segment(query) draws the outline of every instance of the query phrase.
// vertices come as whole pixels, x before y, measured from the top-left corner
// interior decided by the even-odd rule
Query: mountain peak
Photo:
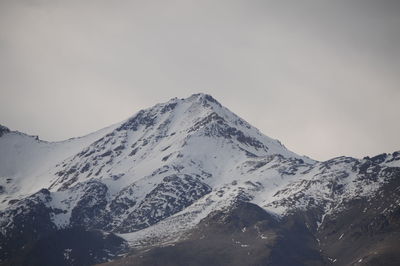
[[[207,102],[216,104],[218,106],[222,107],[222,105],[214,98],[210,95],[205,93],[195,93],[197,94],[192,94],[192,95],[185,99],[183,100],[196,101],[197,101],[201,103]]]
[[[226,143],[222,146],[238,149],[250,156],[258,157],[275,154],[279,154],[287,158],[300,158],[308,162],[314,161],[298,155],[286,149],[279,141],[266,136],[257,129],[220,104],[217,100],[210,95],[203,93],[198,93],[182,99],[174,98],[164,103],[160,103],[152,107],[140,111],[120,125],[116,130],[118,132],[127,132],[122,134],[136,135],[132,137],[145,143],[151,143],[155,146],[159,145],[163,146],[176,146],[176,149],[180,150],[179,145],[184,147],[184,143],[193,143],[195,142],[203,148],[208,145],[212,149],[211,143]],[[159,144],[165,142],[169,144]]]
[[[202,93],[197,93],[185,98],[179,99],[175,97],[166,102],[157,104],[149,108],[141,110],[124,122],[119,129],[131,129],[136,130],[140,125],[144,125],[147,128],[163,120],[168,119],[164,122],[172,122],[172,121],[181,123],[182,129],[193,126],[193,124],[213,113],[217,113],[221,116],[225,116],[221,113],[228,113],[226,109],[215,99],[210,95]]]
[[[293,228],[294,232],[287,232],[288,244],[293,242],[293,235],[303,232],[321,242],[320,248],[336,242],[342,238],[352,240],[352,227],[335,228],[349,221],[353,224],[356,210],[363,219],[353,228],[365,228],[369,234],[372,223],[386,224],[393,219],[398,211],[392,202],[400,202],[396,189],[400,170],[400,153],[384,154],[362,160],[345,157],[336,158],[325,162],[317,162],[289,151],[278,141],[268,137],[216,101],[212,96],[200,92],[183,99],[174,98],[168,101],[140,111],[127,120],[83,137],[56,143],[37,141],[15,131],[0,139],[0,186],[0,262],[6,258],[19,258],[19,250],[23,250],[32,241],[32,237],[43,239],[60,229],[77,227],[119,233],[128,240],[131,245],[144,247],[148,244],[164,244],[178,237],[194,236],[195,241],[201,240],[208,245],[215,240],[206,234],[220,238],[231,247],[233,242],[247,256],[254,246],[248,242],[249,237],[265,248],[267,241],[275,242],[286,229]],[[334,223],[341,211],[351,210],[351,216]],[[373,211],[377,213],[379,220],[363,220]],[[372,206],[370,200],[376,196],[384,195]],[[308,242],[300,237],[299,248]],[[0,132],[9,132],[8,128],[0,126]],[[225,235],[215,234],[215,229],[222,230]],[[393,210],[393,216],[383,217]],[[275,228],[279,234],[270,235]],[[278,215],[286,219],[274,219]],[[299,220],[291,220],[295,215]],[[387,201],[391,196],[394,201]],[[61,256],[65,257],[65,249]]]

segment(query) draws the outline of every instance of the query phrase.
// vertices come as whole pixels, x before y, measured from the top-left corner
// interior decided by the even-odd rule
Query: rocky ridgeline
[[[52,263],[71,265],[72,260],[94,263],[115,259],[117,255],[128,251],[127,242],[112,233],[118,233],[136,247],[138,253],[119,263],[135,260],[136,265],[157,265],[156,257],[177,266],[176,259],[185,254],[181,261],[190,263],[181,265],[193,265],[193,250],[202,249],[197,261],[211,265],[235,265],[232,259],[241,265],[290,265],[325,265],[331,263],[346,265],[363,260],[367,262],[385,261],[396,253],[396,231],[399,227],[399,206],[400,152],[361,159],[339,157],[322,163],[290,152],[279,142],[263,135],[256,129],[224,107],[209,95],[197,94],[185,99],[174,99],[144,110],[111,128],[88,136],[59,143],[49,143],[0,127],[0,147],[8,147],[7,159],[3,154],[0,160],[9,160],[22,147],[38,150],[36,158],[43,150],[51,154],[42,161],[52,157],[52,152],[62,159],[44,169],[37,170],[43,163],[24,164],[30,156],[11,161],[16,167],[9,171],[4,167],[0,172],[4,177],[0,186],[1,201],[4,207],[0,213],[0,259],[5,263],[25,263],[32,256],[37,258],[37,265],[45,265],[47,261],[36,253],[38,249],[59,238],[61,242],[51,258]],[[64,243],[63,237],[70,230],[79,230],[98,243],[96,250],[70,249],[79,239],[76,234]],[[172,241],[176,243],[176,247],[154,249],[144,254],[140,250],[148,245],[160,245]],[[356,250],[349,244],[340,244],[343,238],[362,247]],[[28,190],[39,182],[43,187],[36,191]],[[383,251],[374,255],[373,248]],[[19,145],[6,145],[11,141]],[[20,177],[25,172],[33,174]],[[63,152],[67,148],[75,152]],[[19,163],[25,167],[18,168]]]

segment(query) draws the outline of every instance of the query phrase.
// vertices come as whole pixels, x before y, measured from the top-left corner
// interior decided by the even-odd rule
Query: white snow
[[[59,142],[48,142],[39,140],[35,137],[18,132],[11,132],[0,137],[0,184],[6,188],[5,193],[0,195],[0,207],[4,208],[6,205],[5,199],[9,199],[20,198],[29,195],[38,191],[42,188],[47,188],[55,178],[51,171],[57,164],[79,152],[84,148],[96,140],[114,129],[117,125],[113,125],[80,138],[75,138]]]
[[[225,108],[213,102],[205,102],[206,95],[198,94],[185,99],[173,99],[168,102],[144,110],[122,122],[83,137],[59,142],[46,142],[18,132],[7,133],[0,138],[0,185],[6,189],[0,196],[0,209],[7,208],[9,199],[19,199],[36,192],[42,188],[48,188],[51,192],[51,201],[47,203],[49,207],[61,209],[60,213],[52,217],[54,223],[60,228],[68,225],[73,208],[85,192],[78,185],[93,179],[100,181],[108,187],[108,201],[118,197],[125,197],[137,203],[119,216],[114,218],[114,223],[121,223],[165,177],[174,174],[194,176],[212,188],[212,192],[195,201],[192,205],[156,224],[139,231],[120,235],[134,246],[162,240],[166,243],[174,241],[213,211],[228,207],[240,196],[246,195],[254,203],[259,205],[278,217],[285,214],[293,208],[307,208],[310,203],[307,199],[313,198],[316,203],[324,202],[325,211],[318,226],[323,222],[324,218],[340,208],[341,204],[347,199],[371,195],[384,183],[384,179],[367,183],[359,179],[347,157],[334,158],[328,168],[327,162],[317,162],[307,157],[298,155],[286,149],[279,141],[269,138]],[[305,197],[293,204],[282,204],[299,192],[305,193]],[[153,120],[132,125],[139,114]],[[335,192],[330,185],[334,183],[343,186],[342,193]],[[386,162],[387,166],[400,166],[398,161]],[[117,129],[123,125],[131,126],[135,129]],[[164,108],[176,104],[175,108],[162,112]],[[262,239],[268,238],[261,234]]]

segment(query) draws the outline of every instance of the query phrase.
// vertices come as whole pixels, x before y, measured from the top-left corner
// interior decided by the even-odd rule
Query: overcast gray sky
[[[279,139],[292,151],[322,160],[341,155],[361,157],[400,149],[400,1],[375,0],[255,1],[218,0],[146,1],[100,0],[90,1],[24,0],[0,0],[0,123],[13,129],[36,135],[45,140],[59,140],[86,134],[124,119],[141,109],[175,97],[186,97],[193,93],[204,92],[212,95],[224,105],[271,137]]]

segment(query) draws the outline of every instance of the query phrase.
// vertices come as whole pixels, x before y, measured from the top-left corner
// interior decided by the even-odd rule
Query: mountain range
[[[290,151],[277,140],[268,137],[226,108],[210,95],[199,93],[184,99],[173,98],[169,101],[138,112],[128,119],[88,135],[59,142],[50,142],[0,126],[0,265],[88,265],[105,263],[105,265],[400,265],[400,151],[360,159],[342,156],[326,161],[317,161]]]

